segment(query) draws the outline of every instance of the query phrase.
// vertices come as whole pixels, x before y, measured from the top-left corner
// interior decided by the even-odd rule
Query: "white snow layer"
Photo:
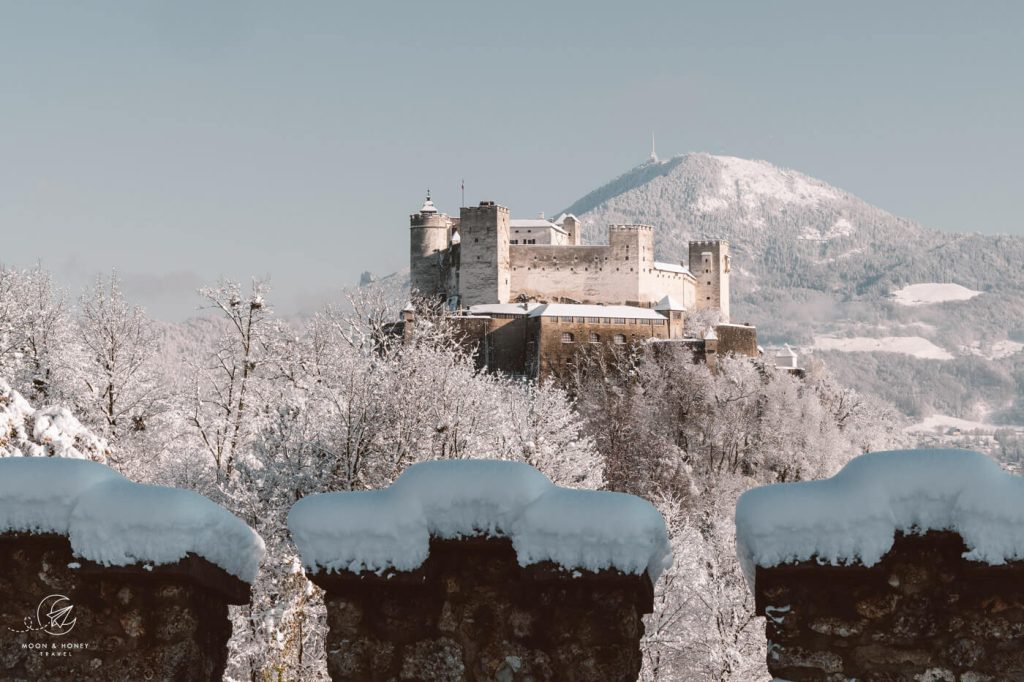
[[[830,565],[860,564],[872,567],[892,548],[895,532],[922,533],[933,529],[958,532],[968,549],[963,558],[993,564],[1024,559],[1024,479],[1004,472],[993,460],[978,452],[956,449],[934,449],[879,452],[858,456],[832,478],[819,481],[777,484],[749,490],[739,498],[736,510],[737,553],[749,585],[754,586],[755,566],[767,567],[811,560]]]
[[[220,506],[193,491],[133,483],[103,464],[81,459],[18,457],[0,459],[0,531],[55,533],[67,536],[76,555],[104,565],[127,565],[140,562],[159,564],[176,562],[190,552],[200,556],[249,583],[253,582],[265,550],[263,540],[242,521]]]
[[[108,451],[107,444],[87,430],[67,409],[55,405],[36,410],[4,380],[0,378],[0,457],[47,456],[88,459],[104,462]]]
[[[952,283],[920,283],[906,286],[893,292],[892,297],[895,302],[902,305],[911,306],[926,305],[945,302],[968,300],[983,293]]]
[[[647,571],[653,583],[672,560],[664,520],[654,506],[639,497],[619,493],[569,489],[556,486],[544,475],[526,464],[506,460],[429,461],[412,465],[386,490],[328,493],[309,496],[297,502],[289,513],[288,525],[306,567],[313,572],[411,570],[420,566],[428,556],[430,537],[455,538],[481,535],[510,538],[521,566],[551,561],[566,569],[601,570],[611,568],[635,575]]]
[[[919,336],[885,337],[838,337],[825,335],[814,337],[813,349],[838,351],[843,352],[878,352],[901,353],[924,359],[951,360],[955,357],[948,351],[925,338]]]

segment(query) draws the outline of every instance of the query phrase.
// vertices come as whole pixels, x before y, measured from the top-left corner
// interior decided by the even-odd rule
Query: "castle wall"
[[[532,327],[531,337],[537,341],[533,372],[541,380],[554,376],[560,376],[570,370],[576,358],[581,354],[600,352],[611,354],[616,349],[623,350],[652,338],[669,339],[669,327],[667,319],[658,320],[626,319],[624,323],[614,322],[615,318],[596,318],[574,317],[569,321],[559,317],[539,317],[530,319]],[[563,333],[572,333],[572,341],[568,343],[563,341]],[[625,343],[617,344],[614,337],[620,334],[625,337]],[[597,343],[590,340],[591,332],[599,336]]]
[[[460,246],[459,292],[461,305],[468,306],[487,303],[507,303],[510,299],[511,282],[510,273],[509,212],[506,207],[496,205],[492,202],[482,202],[478,207],[461,207],[459,229],[461,239]]]
[[[510,228],[510,242],[513,246],[518,244],[521,245],[533,244],[538,245],[570,245],[570,235],[548,227],[527,227],[517,226],[513,224]]]
[[[638,286],[640,293],[640,300],[656,303],[662,299],[665,295],[669,295],[684,305],[688,310],[695,306],[696,298],[696,290],[693,278],[688,274],[648,267],[641,272]]]
[[[522,567],[508,538],[471,538],[452,540],[431,539],[428,558],[419,570],[381,575],[319,572],[308,577],[325,590],[328,630],[326,641],[328,672],[332,680],[429,680],[436,681],[533,680],[537,682],[637,680],[642,665],[640,642],[645,628],[641,617],[653,609],[653,591],[648,575],[627,575],[615,570],[569,572],[547,563]]]
[[[513,300],[520,296],[533,300],[558,301],[575,301],[589,303],[618,303],[638,300],[637,276],[636,268],[610,260],[609,246],[557,246],[543,245],[532,246],[512,245],[510,249],[512,276],[511,295]]]
[[[718,339],[717,350],[720,355],[736,354],[751,357],[758,357],[756,328],[752,326],[725,324],[715,325],[715,332]]]
[[[0,680],[220,680],[226,666],[231,628],[227,605],[248,603],[250,586],[203,559],[191,554],[174,564],[158,565],[103,566],[73,555],[68,539],[56,534],[0,533]],[[61,630],[47,629],[46,605],[71,608]]]
[[[637,305],[649,307],[666,295],[692,306],[695,298],[693,280],[686,274],[660,270],[653,268],[653,259],[642,258],[640,250],[633,244],[620,244],[615,247],[608,245],[566,246],[531,246],[513,245],[509,247],[511,270],[511,301],[521,296],[530,300]]]
[[[872,567],[822,565],[813,560],[756,570],[756,613],[766,617],[767,667],[772,676],[796,682],[827,680],[956,680],[995,681],[1024,679],[1024,562],[1014,561],[998,566],[963,559],[967,547],[956,533],[931,531],[923,535],[897,535],[890,551]]]
[[[462,334],[460,341],[464,344],[476,346],[476,364],[479,370],[484,368],[508,374],[523,374],[527,365],[526,353],[529,341],[529,329],[525,316],[513,317],[503,319],[486,316],[458,316],[450,318]]]

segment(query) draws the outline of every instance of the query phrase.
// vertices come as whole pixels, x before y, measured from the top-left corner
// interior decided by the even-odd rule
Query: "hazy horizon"
[[[762,160],[823,180],[887,211],[945,231],[1024,234],[1015,199],[1024,132],[1017,121],[1024,94],[1017,84],[1024,55],[1024,6],[1013,3],[864,3],[842,7],[808,2],[761,3],[550,6],[541,3],[350,6],[315,2],[296,7],[233,0],[217,3],[0,3],[0,157],[0,263],[20,268],[40,262],[73,291],[96,274],[118,269],[128,295],[158,317],[179,320],[201,303],[193,290],[220,277],[270,276],[282,312],[313,308],[358,280],[360,272],[391,273],[407,264],[407,215],[417,209],[428,186],[441,210],[458,211],[460,181],[465,178],[467,203],[493,198],[524,218],[558,210],[646,159],[653,131],[661,158],[692,150]]]

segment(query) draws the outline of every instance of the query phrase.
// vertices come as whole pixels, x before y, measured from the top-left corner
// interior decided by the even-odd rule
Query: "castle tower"
[[[689,270],[696,280],[696,295],[695,308],[700,309],[719,309],[721,313],[721,322],[729,322],[730,280],[730,259],[728,242],[723,240],[689,242]]]
[[[653,233],[653,227],[646,225],[624,225],[618,224],[608,226],[608,235],[610,251],[609,256],[616,262],[622,262],[641,269],[648,269],[653,267],[654,256]]]
[[[561,223],[562,228],[568,233],[568,245],[577,246],[581,244],[581,237],[582,225],[578,218],[571,214],[565,215]]]
[[[461,239],[460,246],[459,293],[461,305],[465,307],[473,305],[491,303],[508,303],[510,298],[509,209],[489,201],[481,201],[477,207],[461,207],[460,212],[459,231]]]
[[[621,302],[631,305],[648,305],[653,302],[645,295],[646,283],[649,279],[654,260],[653,235],[653,227],[645,225],[619,225],[608,225],[608,237],[609,245],[608,256],[609,276],[618,279],[621,288],[619,292]]]
[[[444,261],[449,245],[449,233],[452,222],[451,217],[438,212],[432,201],[428,190],[427,197],[419,212],[410,215],[410,281],[412,290],[422,296],[432,298],[445,298],[447,294],[444,272]]]
[[[703,335],[705,360],[707,366],[713,373],[717,368],[718,349],[719,343],[718,337],[713,327],[709,327]]]

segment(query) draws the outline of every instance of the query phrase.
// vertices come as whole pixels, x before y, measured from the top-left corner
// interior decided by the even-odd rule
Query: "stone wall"
[[[597,318],[599,322],[585,322],[587,318],[573,317],[573,321],[563,321],[557,317],[530,318],[533,329],[531,336],[538,343],[536,375],[542,380],[552,376],[558,376],[569,370],[577,355],[601,351],[610,354],[616,349],[623,350],[652,338],[668,339],[670,332],[668,320],[625,319],[624,323],[611,322],[612,318]],[[625,337],[625,344],[615,344],[616,334]],[[563,333],[572,334],[572,342],[563,342]],[[592,333],[598,336],[597,342],[591,344],[590,337]]]
[[[753,357],[758,357],[756,328],[752,326],[731,324],[721,324],[714,327],[718,341],[717,351],[720,356],[732,354]]]
[[[429,559],[415,572],[383,574],[320,573],[309,577],[326,590],[328,671],[334,681],[416,680],[439,682],[467,680],[597,682],[636,680],[641,666],[640,639],[643,633],[642,616],[653,609],[653,591],[648,575],[625,575],[613,570],[597,573],[564,571],[547,563],[521,568],[509,540],[508,539],[431,540]]]
[[[61,535],[0,534],[0,680],[220,680],[226,663],[231,626],[228,617],[228,604],[248,603],[249,586],[206,561],[191,555],[175,564],[159,566],[104,567],[73,556],[67,539]],[[69,608],[65,617],[47,618],[47,614]]]
[[[921,536],[897,536],[893,548],[876,566],[821,566],[811,562],[756,569],[756,612],[766,618],[769,671],[776,677],[796,682],[835,680],[911,680],[969,682],[1024,680],[1024,561],[997,566],[963,560],[966,547],[958,534],[934,531]]]
[[[637,305],[647,307],[654,306],[663,296],[668,295],[689,305],[695,302],[694,279],[687,274],[654,268],[652,256],[646,256],[642,262],[638,255],[642,246],[638,245],[627,254],[625,246],[617,242],[616,246],[602,245],[568,246],[534,245],[513,245],[509,247],[511,270],[511,301],[521,297],[531,300],[554,302],[569,302]],[[636,236],[627,231],[626,236]]]
[[[462,315],[449,318],[459,331],[461,343],[475,347],[475,359],[477,368],[513,374],[523,374],[528,364],[526,355],[529,344],[528,331],[528,322],[525,316],[502,318],[493,318],[489,316],[478,316]]]

